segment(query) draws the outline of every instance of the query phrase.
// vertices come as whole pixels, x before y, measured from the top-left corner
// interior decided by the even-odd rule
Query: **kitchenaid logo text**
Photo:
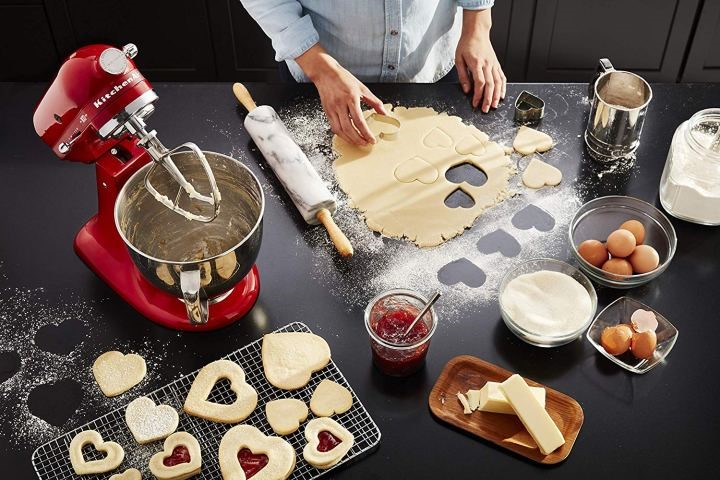
[[[141,78],[139,72],[136,71],[131,73],[129,77],[122,82],[114,86],[113,88],[93,102],[94,108],[100,108],[104,103],[121,90],[128,85],[140,79]]]

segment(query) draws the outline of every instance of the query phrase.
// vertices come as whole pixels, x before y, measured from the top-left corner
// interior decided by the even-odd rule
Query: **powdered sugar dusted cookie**
[[[327,469],[337,464],[349,451],[354,443],[354,437],[350,432],[337,422],[330,418],[324,417],[311,420],[306,426],[304,434],[308,442],[303,451],[303,457],[310,464],[319,469]]]
[[[149,468],[151,472],[157,480],[184,480],[198,474],[202,467],[201,451],[198,441],[190,434],[186,432],[176,432],[168,437],[165,441],[163,447],[163,451],[157,453],[152,456],[149,463]]]
[[[294,390],[304,387],[309,381],[313,373],[325,367],[330,361],[330,348],[324,339],[311,333],[292,332],[288,333],[276,333],[268,334],[263,337],[262,350],[263,369],[267,380],[275,387],[286,390]]]
[[[256,407],[258,398],[257,393],[253,387],[246,383],[245,374],[240,366],[230,360],[218,360],[203,367],[194,380],[183,407],[185,412],[194,416],[221,423],[237,423],[248,417]],[[216,383],[222,379],[228,379],[231,384],[230,388],[236,395],[235,401],[231,404],[222,404],[209,401],[207,399]]]
[[[132,401],[127,407],[125,416],[127,425],[138,444],[144,444],[165,438],[174,432],[177,428],[179,421],[178,414],[173,407],[166,405],[156,405],[150,398],[142,396]]]
[[[77,475],[82,475],[102,473],[108,472],[118,467],[122,462],[124,458],[124,451],[120,445],[114,442],[109,441],[105,442],[97,431],[91,430],[79,432],[72,440],[69,447],[69,452],[70,460],[74,470]],[[86,461],[82,453],[83,446],[90,444],[98,451],[105,453],[105,457],[99,460]]]
[[[118,351],[109,351],[99,356],[94,363],[92,369],[95,379],[104,395],[108,397],[116,396],[127,391],[142,381],[146,374],[146,365],[144,359],[138,355],[134,354],[129,354],[125,355]]]
[[[335,382],[328,379],[323,379],[315,390],[310,401],[310,408],[315,415],[323,417],[327,417],[336,414],[341,414],[349,410],[352,406],[353,401],[351,392],[343,386]]]

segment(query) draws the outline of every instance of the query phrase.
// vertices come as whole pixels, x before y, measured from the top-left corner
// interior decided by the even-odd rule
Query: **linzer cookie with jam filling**
[[[296,456],[293,447],[286,441],[278,437],[265,435],[257,428],[247,425],[239,425],[230,429],[223,437],[220,443],[218,455],[221,472],[224,480],[245,480],[251,477],[255,480],[284,480],[288,478],[294,469],[296,462]]]
[[[200,446],[197,440],[190,434],[186,432],[177,432],[167,437],[163,446],[163,451],[157,453],[152,456],[149,463],[149,468],[151,472],[157,480],[184,480],[200,473],[202,466],[202,462]]]
[[[306,426],[304,434],[308,442],[303,451],[303,457],[310,464],[319,469],[327,469],[337,464],[349,451],[354,443],[354,436],[345,428],[333,419],[326,417],[312,419]]]

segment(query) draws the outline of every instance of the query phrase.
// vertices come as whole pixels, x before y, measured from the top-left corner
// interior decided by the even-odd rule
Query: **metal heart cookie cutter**
[[[543,118],[545,102],[540,98],[533,94],[527,91],[522,91],[515,101],[515,107],[514,118],[515,122],[525,125],[537,123]]]

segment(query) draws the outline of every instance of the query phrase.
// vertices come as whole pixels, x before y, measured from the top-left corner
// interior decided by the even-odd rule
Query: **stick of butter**
[[[540,450],[544,455],[548,455],[565,443],[565,439],[546,410],[532,393],[530,388],[521,376],[514,374],[504,382],[500,384],[500,389],[504,394],[518,417],[538,445]]]
[[[479,402],[476,408],[481,411],[515,415],[515,412],[502,391],[500,390],[498,382],[492,382],[488,381],[485,385],[479,392]],[[530,387],[531,391],[543,408],[545,407],[545,389],[540,387]],[[472,390],[468,392],[468,398],[470,398],[470,392],[476,392]]]

